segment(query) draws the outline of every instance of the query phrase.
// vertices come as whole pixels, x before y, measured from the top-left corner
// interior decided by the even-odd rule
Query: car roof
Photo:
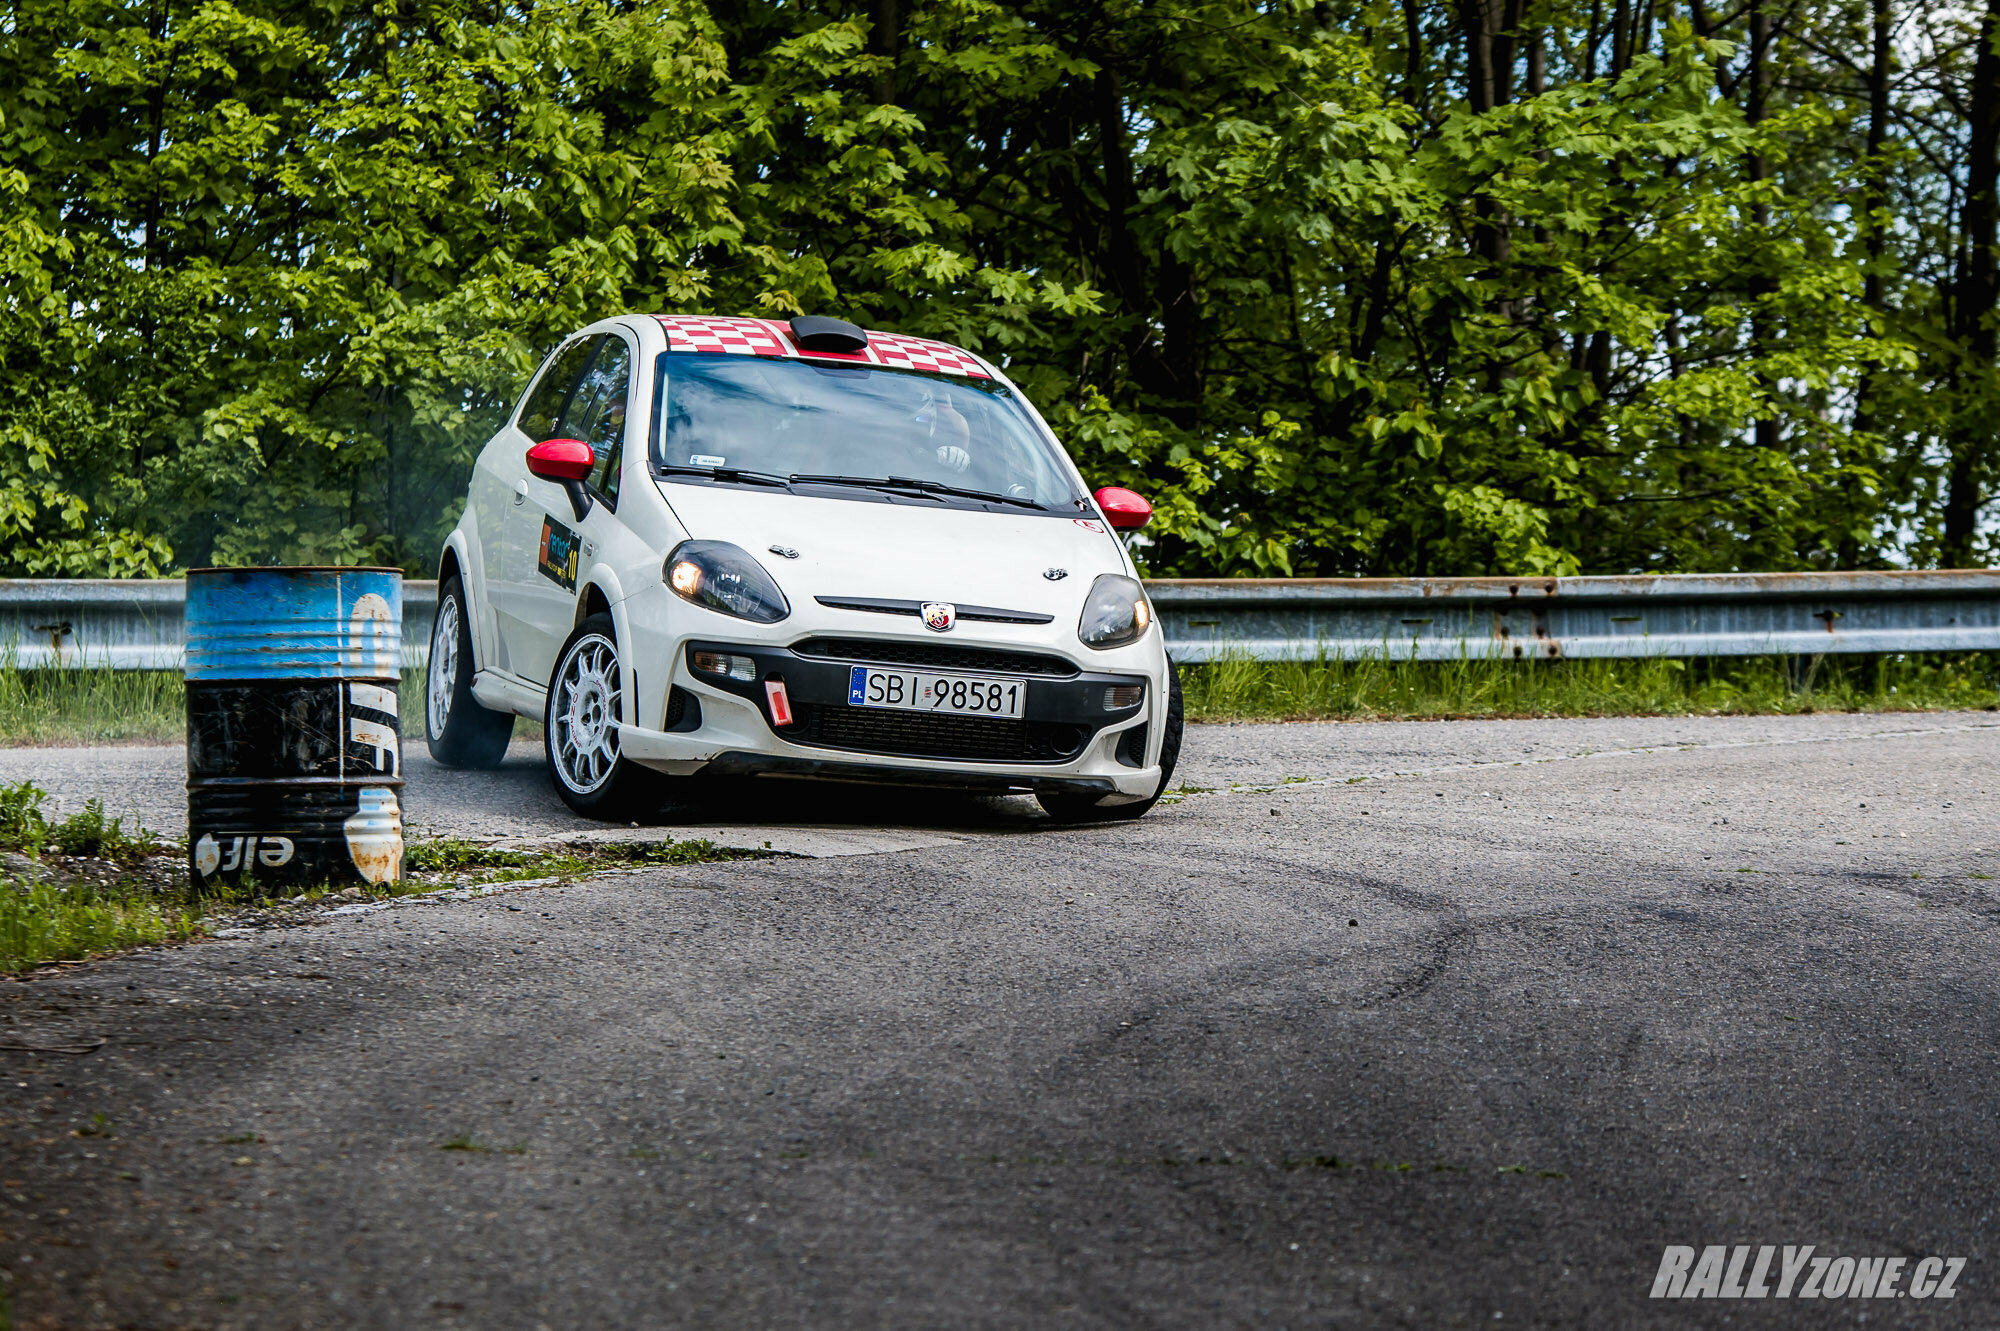
[[[868,329],[866,347],[857,352],[805,351],[796,345],[784,321],[744,317],[656,315],[668,338],[671,352],[720,353],[879,365],[887,368],[912,369],[985,379],[995,377],[985,364],[970,352],[943,342]]]

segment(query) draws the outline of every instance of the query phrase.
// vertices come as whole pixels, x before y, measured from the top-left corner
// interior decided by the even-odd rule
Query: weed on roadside
[[[596,842],[579,840],[545,848],[504,849],[463,839],[449,838],[414,844],[406,851],[405,870],[424,890],[450,883],[468,885],[501,883],[546,878],[574,878],[610,869],[771,858],[776,854],[768,850],[725,847],[706,839],[653,842]]]
[[[773,852],[720,846],[709,840],[603,843],[579,841],[544,848],[506,849],[457,838],[413,842],[406,850],[404,879],[386,884],[331,883],[287,888],[282,898],[258,882],[213,882],[197,887],[188,881],[182,847],[110,816],[95,798],[67,819],[55,820],[48,811],[48,793],[30,781],[0,788],[0,975],[145,945],[191,937],[222,924],[260,924],[297,908],[339,899],[378,899],[455,887],[536,879],[574,879],[613,869],[766,858]]]
[[[53,822],[46,811],[47,793],[32,782],[0,787],[0,887],[0,975],[48,962],[73,959],[190,935],[199,929],[199,906],[159,887],[180,877],[177,849],[148,832],[127,832],[120,819],[106,819],[101,802],[93,800],[71,818]]]
[[[106,819],[101,800],[93,798],[86,801],[82,810],[52,828],[51,840],[58,851],[69,857],[99,859],[132,865],[153,855],[171,852],[174,848],[144,828],[135,834],[124,831],[121,818]]]

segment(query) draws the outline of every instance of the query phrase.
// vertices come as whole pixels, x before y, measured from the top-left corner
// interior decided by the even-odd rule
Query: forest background
[[[462,503],[470,463],[549,346],[580,324],[612,312],[821,313],[964,344],[1000,361],[1038,402],[1093,484],[1130,484],[1160,508],[1141,558],[1153,575],[1523,574],[1974,565],[1994,562],[2000,431],[1996,336],[2000,153],[2000,0],[1981,8],[1888,0],[1334,0],[1330,3],[734,0],[283,0],[11,0],[0,23],[0,576],[146,576],[214,562],[371,562],[428,570]]]

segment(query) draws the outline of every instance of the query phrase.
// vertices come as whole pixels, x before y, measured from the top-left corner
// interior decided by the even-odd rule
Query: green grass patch
[[[750,849],[721,846],[707,839],[657,842],[600,842],[576,841],[549,848],[501,849],[462,839],[442,839],[410,845],[404,866],[412,881],[407,886],[439,885],[446,880],[469,884],[485,884],[545,878],[574,878],[609,869],[770,858],[774,854],[766,848]]]
[[[1400,662],[1386,660],[1274,662],[1231,660],[1181,666],[1189,718],[1196,721],[1304,719],[1438,719],[1451,718],[1967,710],[2000,708],[2000,653],[1918,655],[1617,660]],[[184,685],[178,672],[68,669],[22,671],[0,659],[0,745],[180,743],[185,735]],[[402,718],[421,745],[422,673],[404,671],[400,690]],[[540,725],[522,718],[514,727],[516,740],[539,741]]]
[[[95,799],[67,819],[53,820],[46,810],[48,795],[29,781],[0,790],[0,974],[199,935],[220,913],[225,920],[280,905],[255,883],[191,884],[183,861],[184,847],[108,817]],[[412,843],[407,849],[404,879],[375,886],[341,883],[286,889],[282,906],[293,907],[337,896],[391,897],[455,886],[537,879],[573,879],[616,868],[767,858],[772,851],[723,847],[707,840],[599,843],[581,841],[544,849],[504,850],[460,839]]]
[[[1734,715],[2000,709],[2000,653],[1918,655],[1615,660],[1437,661],[1332,661],[1270,662],[1232,659],[1180,667],[1188,718],[1194,721],[1310,719],[1319,720],[1569,717],[1624,715]]]
[[[70,960],[191,935],[199,929],[202,904],[186,892],[160,891],[160,856],[178,857],[178,848],[143,830],[127,830],[120,819],[106,817],[100,801],[92,800],[70,818],[52,822],[45,810],[47,794],[30,782],[0,787],[0,851],[11,855],[0,871],[0,973],[10,973],[51,961]]]
[[[178,671],[130,671],[71,668],[22,670],[0,660],[0,745],[31,745],[130,743],[181,743],[185,737],[184,684]]]
[[[196,917],[146,893],[61,884],[48,880],[21,880],[0,876],[0,973],[11,973],[51,961],[75,959],[188,936],[198,930]]]
[[[185,685],[180,671],[134,671],[69,668],[21,670],[0,654],[0,746],[128,744],[177,744],[185,741]],[[406,669],[400,678],[399,703],[406,741],[422,744],[424,672]],[[517,718],[514,739],[539,741],[542,731],[538,722]]]

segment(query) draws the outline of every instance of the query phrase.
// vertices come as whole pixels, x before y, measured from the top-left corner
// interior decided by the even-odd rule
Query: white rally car
[[[445,765],[488,768],[502,761],[516,714],[543,720],[548,764],[562,799],[588,817],[635,818],[657,809],[671,776],[800,777],[1034,794],[1051,815],[1071,822],[1139,817],[1167,787],[1182,739],[1181,693],[1150,605],[1116,529],[1144,526],[1151,508],[1128,490],[1090,491],[1037,411],[993,364],[945,343],[864,330],[840,320],[628,316],[596,322],[557,348],[476,462],[465,513],[444,547],[425,694],[430,753]]]

